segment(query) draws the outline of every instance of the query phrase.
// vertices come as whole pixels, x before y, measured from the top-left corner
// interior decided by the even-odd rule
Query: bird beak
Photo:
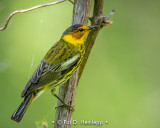
[[[99,27],[99,25],[92,25],[94,26],[90,26],[89,29],[90,30],[94,29]]]

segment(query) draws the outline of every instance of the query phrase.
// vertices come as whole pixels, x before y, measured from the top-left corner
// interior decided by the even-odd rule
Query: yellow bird
[[[13,114],[11,118],[13,120],[17,122],[20,122],[24,114],[31,103],[43,92],[48,89],[52,89],[53,94],[61,101],[66,108],[67,108],[71,107],[66,104],[56,95],[54,91],[56,87],[62,84],[68,80],[74,72],[75,72],[82,62],[84,57],[85,51],[84,43],[87,36],[91,30],[98,27],[99,26],[91,26],[76,24],[77,25],[73,25],[66,30],[65,31],[59,41],[53,45],[51,49],[49,50],[32,76],[29,80],[20,96],[25,98],[24,99],[24,100]]]

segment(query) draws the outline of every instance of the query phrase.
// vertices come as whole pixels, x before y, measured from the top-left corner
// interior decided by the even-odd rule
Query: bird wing
[[[47,68],[47,64],[48,66],[47,61],[46,63],[43,59],[40,64],[35,71],[27,83],[24,89],[21,94],[21,97],[25,97],[24,96],[31,84],[32,83],[36,83],[42,74]]]
[[[49,50],[44,58],[41,62],[37,69],[36,69],[34,73],[27,83],[21,95],[21,97],[23,97],[29,94],[31,91],[36,90],[44,85],[45,85],[51,82],[59,76],[61,75],[61,72],[65,70],[73,67],[80,59],[81,55],[79,49],[74,47],[71,45],[64,43],[66,42],[60,41],[59,41]]]

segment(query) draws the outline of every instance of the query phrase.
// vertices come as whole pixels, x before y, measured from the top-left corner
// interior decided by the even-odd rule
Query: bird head
[[[76,45],[80,45],[84,44],[86,38],[90,31],[94,29],[95,28],[100,27],[97,25],[90,26],[84,25],[77,24],[73,25],[70,27],[63,33],[62,38],[63,40],[69,43]]]

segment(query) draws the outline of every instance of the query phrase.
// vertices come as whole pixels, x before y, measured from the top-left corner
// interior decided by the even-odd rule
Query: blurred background
[[[75,106],[75,110],[73,114],[73,119],[78,121],[82,120],[91,121],[89,120],[102,121],[108,121],[108,124],[105,124],[101,127],[116,128],[160,128],[160,67],[160,15],[159,0],[133,0],[135,1],[127,0],[104,0],[104,15],[107,16],[112,9],[116,8],[116,13],[112,18],[115,24],[103,28],[99,33],[79,83],[76,93]],[[57,99],[51,95],[50,91],[48,91],[42,95],[30,106],[21,122],[19,124],[11,120],[10,117],[22,101],[20,95],[29,78],[32,74],[46,53],[55,42],[59,40],[64,30],[70,26],[72,21],[72,14],[73,6],[70,2],[65,2],[60,4],[35,10],[24,14],[16,14],[11,20],[7,29],[0,33],[0,83],[1,87],[0,92],[0,99],[1,103],[0,108],[0,126],[4,128],[36,128],[36,121],[41,120],[47,120],[49,127],[53,127],[52,121],[55,119],[55,114],[56,110],[54,108],[57,104]],[[20,9],[24,9],[41,4],[56,1],[54,0],[26,0],[0,0],[0,27],[4,26],[4,22],[11,12]],[[77,125],[72,127],[80,128],[84,127],[91,128],[97,126],[85,126]]]

